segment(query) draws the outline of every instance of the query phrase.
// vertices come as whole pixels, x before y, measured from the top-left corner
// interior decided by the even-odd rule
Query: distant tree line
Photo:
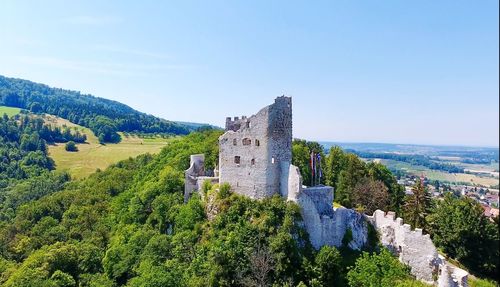
[[[4,187],[18,180],[24,179],[40,175],[47,171],[54,169],[54,162],[48,155],[48,150],[47,143],[60,143],[70,141],[80,143],[85,142],[87,136],[76,131],[71,133],[71,129],[67,127],[62,128],[45,125],[43,119],[26,115],[18,115],[11,118],[4,114],[0,119],[0,188]]]
[[[435,170],[445,171],[451,173],[463,173],[464,169],[455,165],[450,164],[446,164],[437,162],[428,156],[413,154],[407,154],[385,153],[380,153],[363,151],[347,150],[363,158],[371,159],[374,158],[386,159],[404,162],[414,165],[424,166],[430,169]]]
[[[384,165],[372,162],[366,163],[355,154],[346,152],[337,146],[332,147],[326,156],[323,148],[318,142],[310,142],[303,140],[295,139],[292,144],[292,163],[298,167],[303,178],[303,183],[308,186],[311,181],[311,177],[310,156],[311,152],[319,153],[322,159],[321,166],[323,176],[320,183],[329,185],[335,188],[335,201],[344,206],[351,208],[357,208],[371,215],[377,209],[400,212],[404,201],[404,187],[398,184],[397,180],[391,172]]]
[[[49,87],[45,85],[19,79],[7,78],[0,75],[0,105],[23,108],[35,113],[46,113],[55,115],[91,129],[101,142],[120,142],[119,132],[165,133],[179,135],[187,134],[193,129],[188,126],[165,120],[139,112],[119,102],[82,94],[78,92]]]
[[[438,156],[459,157],[461,162],[465,163],[480,164],[488,164],[493,161],[498,162],[499,160],[499,150],[494,148],[482,148],[481,150],[461,151],[440,151]]]

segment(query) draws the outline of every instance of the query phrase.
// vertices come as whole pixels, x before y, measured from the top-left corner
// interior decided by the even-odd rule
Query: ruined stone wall
[[[437,281],[438,285],[442,287],[455,286],[467,286],[467,272],[446,262],[443,257],[439,255],[428,234],[422,234],[422,229],[411,230],[410,225],[404,224],[402,218],[395,218],[395,212],[386,213],[377,209],[372,216],[366,216],[379,233],[381,243],[399,257],[400,261],[410,266],[412,274],[418,279],[428,283],[433,283]]]
[[[283,164],[281,178],[282,182],[280,183],[282,188],[281,192],[281,196],[289,201],[292,201],[297,203],[299,195],[302,193],[302,177],[300,171],[298,167],[290,164],[288,166],[288,172],[285,172],[286,170],[285,164]]]
[[[292,146],[292,105],[291,98],[282,96],[275,99],[275,103],[269,107],[269,123],[268,134],[269,142],[268,149],[272,164],[270,166],[267,173],[267,182],[280,188],[280,193],[283,194],[288,187],[288,184],[281,185],[281,182],[288,179],[289,166],[290,166],[292,158],[291,150]]]
[[[381,243],[399,257],[400,261],[410,266],[412,274],[418,279],[430,283],[434,283],[441,287],[467,287],[467,272],[447,262],[437,251],[428,234],[423,236],[421,228],[413,230],[392,212],[387,213],[377,210],[373,216],[366,216],[351,209],[333,207],[333,188],[328,186],[319,186],[303,188],[299,169],[291,164],[292,126],[292,114],[291,97],[278,97],[273,104],[262,109],[255,115],[248,118],[244,117],[226,118],[226,131],[219,139],[219,177],[207,177],[204,171],[204,155],[192,155],[189,169],[185,173],[185,200],[187,200],[193,191],[200,190],[204,181],[229,183],[234,192],[256,199],[261,199],[278,193],[288,200],[296,202],[300,206],[305,228],[309,235],[312,245],[317,249],[324,245],[341,246],[348,229],[352,234],[352,239],[347,245],[353,249],[360,249],[368,242],[368,225],[372,224],[379,234]],[[212,210],[207,213],[213,216],[218,212]]]
[[[352,233],[352,239],[348,244],[349,248],[359,250],[366,244],[368,235],[367,230],[367,222],[363,216],[351,209],[341,208],[334,209],[332,205],[333,199],[333,188],[328,186],[318,186],[304,189],[299,195],[298,200],[298,204],[300,205],[305,227],[309,235],[311,243],[317,250],[324,245],[341,247],[343,238],[349,228]]]
[[[284,187],[280,190],[281,182],[287,181],[281,178],[282,173],[287,179],[287,173],[291,158],[291,143],[292,137],[291,114],[291,98],[280,97],[275,100],[275,103],[262,109],[255,115],[248,118],[244,117],[231,119],[226,118],[226,131],[219,139],[219,174],[221,183],[228,182],[236,193],[259,199],[271,196],[276,193],[281,193]],[[285,172],[281,173],[283,168]]]
[[[205,158],[203,154],[190,155],[190,166],[185,172],[185,185],[184,196],[184,200],[186,203],[190,196],[193,192],[198,190],[198,177],[205,175],[205,171],[204,162]]]

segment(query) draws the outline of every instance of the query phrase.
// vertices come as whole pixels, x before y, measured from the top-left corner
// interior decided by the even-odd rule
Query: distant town
[[[401,144],[367,143],[336,143],[322,142],[327,151],[332,145],[337,145],[348,151],[356,154],[365,160],[379,162],[387,166],[398,178],[398,183],[404,186],[407,194],[412,194],[412,188],[418,179],[422,179],[431,196],[437,198],[442,198],[445,193],[451,191],[457,196],[466,196],[478,201],[484,209],[484,215],[492,219],[499,215],[499,148],[419,145]]]

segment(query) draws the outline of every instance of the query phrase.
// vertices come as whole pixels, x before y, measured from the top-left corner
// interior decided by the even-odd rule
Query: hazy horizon
[[[488,147],[498,148],[499,129],[498,48],[498,1],[488,1],[471,3],[450,1],[436,2],[359,2],[343,1],[314,3],[286,2],[231,3],[190,1],[179,3],[102,3],[98,1],[76,1],[70,6],[63,1],[28,2],[6,1],[0,10],[0,26],[9,28],[0,30],[0,74],[28,80],[122,102],[137,110],[169,120],[207,123],[223,127],[226,116],[252,115],[282,94],[293,97],[294,121],[294,136],[317,141]]]

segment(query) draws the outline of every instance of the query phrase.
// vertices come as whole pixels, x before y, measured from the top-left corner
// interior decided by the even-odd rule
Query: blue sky
[[[168,119],[209,123],[222,126],[226,116],[250,115],[282,94],[293,96],[294,114],[294,136],[311,140],[493,146],[498,146],[499,130],[499,3],[494,0],[472,1],[178,1],[7,1],[0,3],[0,75],[27,79],[120,101],[141,111]]]

